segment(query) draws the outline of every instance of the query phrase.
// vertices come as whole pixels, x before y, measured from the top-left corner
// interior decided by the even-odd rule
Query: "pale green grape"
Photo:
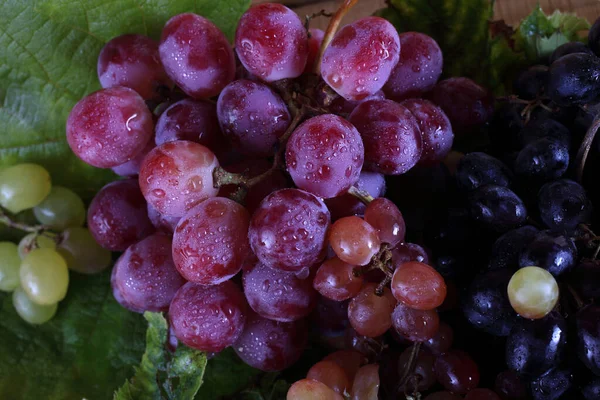
[[[33,249],[23,260],[21,265],[20,272],[21,286],[31,300],[38,304],[45,305],[56,303],[61,300],[66,296],[69,280],[69,274],[66,262],[62,256],[55,250],[46,248]]]
[[[86,274],[92,274],[100,272],[109,266],[111,262],[111,252],[99,246],[87,228],[73,227],[63,231],[62,238],[57,250],[65,259],[69,268],[74,271]]]
[[[78,226],[83,226],[86,216],[86,212],[84,204],[81,198],[75,193],[69,189],[59,186],[53,186],[49,195],[38,205],[34,209],[35,216],[40,223],[56,230],[61,231],[69,227]]]
[[[18,246],[18,253],[21,259],[24,259],[27,254],[32,250],[38,248],[56,249],[56,242],[52,234],[46,233],[41,235],[34,233],[30,233],[21,239]]]
[[[15,290],[19,285],[19,271],[21,260],[18,253],[17,245],[11,242],[0,242],[0,290],[9,292]]]
[[[559,287],[553,275],[546,270],[535,266],[528,266],[520,269],[514,273],[509,282],[508,287],[508,294],[509,300],[514,310],[520,315],[525,318],[534,319],[539,319],[550,313],[557,303],[559,296]]]
[[[51,181],[49,173],[42,167],[38,165],[25,163],[13,166],[5,169],[0,172],[0,205],[13,213],[17,213],[26,209],[33,208],[42,202],[50,192],[51,188]]]
[[[42,324],[50,320],[56,313],[58,307],[57,303],[46,305],[41,305],[37,304],[30,299],[22,288],[18,287],[13,293],[13,304],[18,314],[22,319],[31,324]]]

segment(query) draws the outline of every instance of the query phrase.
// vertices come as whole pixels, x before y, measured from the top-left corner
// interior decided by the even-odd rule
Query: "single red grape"
[[[434,367],[438,381],[445,387],[445,389],[458,394],[465,394],[469,391],[477,387],[479,383],[479,370],[477,365],[469,355],[463,351],[459,350],[452,350],[437,357]]]
[[[425,264],[417,262],[409,262],[403,264],[396,269],[393,276],[391,286],[394,297],[399,301],[412,308],[420,310],[431,310],[436,308],[443,303],[447,292],[446,285],[442,276],[433,268]]]
[[[381,243],[377,231],[360,217],[353,216],[341,218],[332,225],[329,235],[329,243],[336,255],[343,261],[352,265],[357,265],[361,266],[369,263],[374,255],[379,251]]]
[[[355,276],[353,272],[354,266],[343,261],[335,257],[324,262],[319,268],[314,279],[313,284],[314,288],[323,296],[332,300],[341,301],[349,299],[357,295],[362,287],[363,282],[363,278]]]
[[[351,300],[348,309],[348,315],[351,325],[359,334],[373,338],[384,334],[392,325],[392,314],[396,302],[388,288],[384,288],[383,295],[378,297],[375,293],[376,284],[372,283],[367,283],[363,288],[359,294]]]
[[[406,228],[403,216],[397,206],[391,200],[384,198],[376,198],[367,205],[364,216],[364,220],[370,225],[377,230],[381,242],[387,243],[391,246],[395,246],[405,240]]]
[[[399,303],[394,310],[392,316],[392,323],[395,330],[400,336],[413,342],[423,342],[429,340],[437,333],[439,326],[439,316],[435,310],[416,310]]]

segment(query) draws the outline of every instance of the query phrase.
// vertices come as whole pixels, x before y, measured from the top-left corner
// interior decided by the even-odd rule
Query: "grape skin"
[[[37,304],[30,299],[23,289],[17,286],[12,295],[12,303],[18,315],[25,321],[30,324],[36,325],[45,323],[54,317],[58,308],[58,304],[56,303],[48,305],[41,305]]]
[[[332,300],[341,301],[347,300],[357,295],[362,288],[363,278],[354,276],[353,272],[354,266],[343,261],[335,257],[324,262],[317,271],[313,284],[314,288],[323,296]]]
[[[347,193],[342,195],[327,199],[325,199],[325,203],[330,211],[332,220],[334,221],[344,217],[356,215],[363,215],[366,208],[365,204],[352,195]],[[384,195],[386,188],[385,178],[383,174],[362,170],[358,179],[354,186],[363,191],[369,193],[372,197],[377,198]]]
[[[147,211],[148,217],[154,227],[159,231],[164,233],[173,234],[177,225],[181,218],[182,217],[177,217],[165,216],[159,213],[152,205],[148,204],[147,207]]]
[[[498,238],[494,243],[491,250],[490,259],[488,268],[493,270],[498,269],[509,268],[514,269],[518,264],[519,257],[522,250],[526,248],[534,239],[538,232],[538,229],[532,226],[527,225],[507,232]]]
[[[64,259],[54,249],[42,248],[31,250],[23,260],[19,270],[21,286],[31,301],[40,305],[51,305],[63,300],[67,292],[69,280],[69,275],[67,265]]]
[[[433,338],[439,328],[439,316],[435,310],[416,310],[399,303],[395,308],[392,314],[392,325],[397,333],[403,338],[407,339],[413,342],[423,342]]]
[[[351,400],[378,400],[378,395],[380,383],[379,370],[379,365],[375,364],[369,364],[362,367],[357,371],[352,387],[351,396]]]
[[[391,201],[385,198],[379,198],[370,202],[366,208],[364,218],[366,222],[377,230],[381,242],[389,244],[389,246],[394,246],[404,241],[406,232],[406,227],[403,216],[397,206]]]
[[[462,157],[458,164],[456,175],[457,184],[460,189],[467,191],[471,191],[476,189],[481,186],[488,185],[494,185],[508,187],[512,186],[513,174],[507,166],[499,160],[482,152],[471,152]]]
[[[401,386],[405,393],[410,393],[416,391],[422,392],[430,389],[437,381],[434,372],[433,366],[436,358],[426,349],[421,349],[417,356],[413,371],[413,375],[418,379],[409,380],[405,385]],[[412,350],[410,347],[403,351],[398,360],[398,371],[405,371],[408,366]]]
[[[446,285],[441,275],[432,267],[422,263],[410,261],[400,266],[394,272],[391,284],[392,293],[396,299],[411,308],[424,311],[428,310],[432,310],[440,306],[443,302],[446,296]]]
[[[62,232],[60,241],[57,250],[67,263],[69,269],[84,274],[94,274],[102,271],[110,266],[112,256],[110,251],[101,247],[95,240],[88,229],[81,227],[71,227]]]
[[[381,244],[377,231],[360,217],[353,216],[341,218],[333,224],[329,233],[329,244],[337,256],[343,261],[352,265],[356,265],[363,266],[368,264],[376,253],[379,251]]]
[[[591,222],[592,204],[588,197],[584,188],[576,182],[567,179],[563,179],[546,183],[540,190],[538,196],[538,206],[541,219],[549,228],[555,231],[565,231],[570,232],[576,229],[579,224]]]
[[[359,294],[351,300],[348,309],[348,315],[351,325],[358,334],[373,338],[384,334],[392,325],[392,320],[391,313],[393,312],[396,302],[388,287],[384,288],[383,295],[380,297],[374,293],[377,285],[373,283],[369,283],[364,285]]]
[[[46,198],[51,191],[51,179],[49,173],[42,167],[35,164],[26,163],[16,165],[3,169],[0,173],[0,205],[15,214],[38,205]]]
[[[458,394],[465,394],[478,386],[480,374],[479,369],[477,365],[468,354],[460,350],[452,350],[447,353],[443,354],[437,358],[434,365],[434,369],[438,380],[445,388],[445,389]]]
[[[598,376],[600,376],[600,328],[598,324],[600,313],[600,307],[592,304],[580,309],[576,315],[576,326],[577,340],[576,349],[578,357],[588,369]]]
[[[19,287],[19,271],[21,263],[21,259],[19,256],[17,245],[11,242],[0,242],[0,291],[9,292],[13,291]]]
[[[546,93],[554,102],[560,106],[576,106],[594,102],[600,94],[600,82],[597,77],[600,72],[600,60],[594,55],[582,53],[574,53],[562,57],[554,62],[550,68],[547,83]]]
[[[559,400],[565,392],[567,392],[573,384],[573,374],[569,369],[557,368],[547,372],[547,373],[533,380],[530,384],[530,390],[533,400]]]
[[[521,251],[519,258],[519,267],[525,267],[533,265],[546,269],[556,277],[568,271],[574,267],[577,260],[577,249],[573,240],[569,237],[548,231],[544,231],[537,234],[535,238]]]
[[[324,384],[318,381],[310,379],[303,379],[294,383],[287,392],[286,400],[343,400],[344,398]]]
[[[75,193],[69,189],[59,186],[53,186],[47,197],[39,204],[33,210],[37,220],[41,223],[55,230],[60,231],[73,226],[81,226],[85,223],[86,215],[85,206],[81,198]]]
[[[141,152],[131,159],[123,164],[110,168],[116,174],[123,177],[135,177],[139,175],[140,168],[142,163],[144,159],[147,155],[155,146],[154,140],[151,139]]]
[[[528,215],[525,205],[521,199],[512,191],[506,187],[493,185],[487,185],[478,188],[470,194],[469,199],[470,212],[473,219],[480,222],[485,226],[496,231],[503,232],[517,227],[525,223]]]
[[[307,378],[321,382],[325,384],[337,393],[342,395],[346,392],[349,392],[351,388],[351,380],[346,374],[343,368],[333,361],[324,360],[313,365],[309,370],[307,374]]]
[[[578,53],[583,53],[594,54],[591,48],[580,42],[576,41],[574,42],[568,42],[557,47],[550,56],[549,61],[550,64],[562,57],[569,54]],[[590,47],[592,44],[591,39],[590,41]]]
[[[558,285],[554,277],[547,271],[541,268],[534,266],[528,266],[517,271],[510,280],[508,286],[508,294],[510,302],[512,306],[518,314],[525,318],[536,319],[542,318],[552,310],[558,301],[559,295],[559,290]]]

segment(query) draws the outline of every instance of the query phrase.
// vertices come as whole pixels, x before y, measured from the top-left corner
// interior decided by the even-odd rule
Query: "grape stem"
[[[4,210],[0,208],[0,223],[10,228],[18,229],[19,230],[30,233],[40,233],[47,229],[47,227],[43,225],[29,225],[12,220],[5,212]]]
[[[587,131],[583,139],[580,147],[576,156],[576,160],[575,161],[577,178],[578,182],[582,182],[585,165],[588,155],[597,132],[600,127],[600,112],[594,118],[592,124]]]
[[[367,272],[373,270],[378,269],[383,272],[385,276],[375,289],[375,294],[378,296],[382,296],[385,287],[391,282],[393,275],[391,264],[392,258],[392,254],[387,244],[385,243],[381,245],[379,250],[372,258],[370,262],[366,266],[353,269],[353,274],[358,277],[363,275]]]
[[[310,21],[316,18],[321,16],[330,18],[334,15],[333,14],[322,9],[322,10],[318,12],[311,15],[306,15],[305,18],[305,28],[308,32],[309,28]],[[309,39],[310,37],[310,31],[309,33]]]
[[[581,307],[582,309],[585,304],[577,292],[571,285],[567,283],[566,286],[569,292],[573,298],[577,306],[578,311]]]
[[[373,198],[367,191],[362,190],[355,186],[351,186],[348,191],[348,195],[349,194],[355,197],[359,200],[366,205],[367,205],[374,200],[374,196]]]
[[[404,391],[404,388],[409,378],[413,375],[419,353],[421,345],[421,342],[414,342],[411,348],[411,352],[409,358],[408,363],[407,363],[402,376],[397,387],[397,393],[401,390]]]

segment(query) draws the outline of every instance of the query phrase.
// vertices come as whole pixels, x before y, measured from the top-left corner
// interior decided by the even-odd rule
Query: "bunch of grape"
[[[69,282],[69,270],[84,274],[92,274],[102,271],[110,265],[111,259],[110,251],[103,249],[96,243],[89,230],[83,227],[86,213],[84,203],[78,195],[69,189],[59,186],[52,186],[49,173],[41,166],[34,164],[18,164],[0,171],[0,223],[12,227],[30,232],[17,244],[10,242],[0,242],[0,290],[12,293],[13,304],[19,316],[29,324],[41,324],[47,322],[56,314],[59,302],[65,298]],[[29,220],[36,220],[38,225],[28,225]]]

